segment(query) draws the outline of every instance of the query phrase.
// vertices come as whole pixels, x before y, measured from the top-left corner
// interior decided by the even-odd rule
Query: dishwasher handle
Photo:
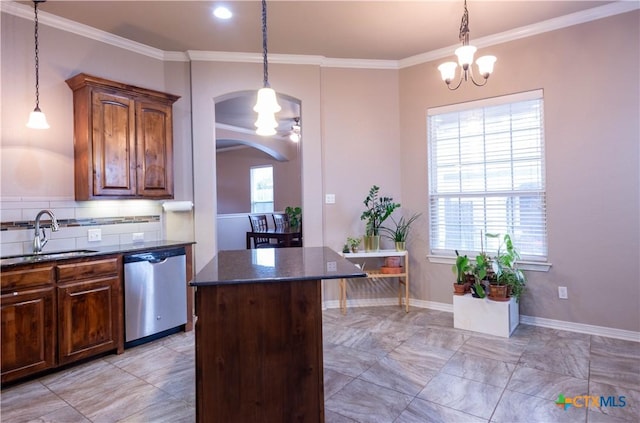
[[[184,247],[179,247],[177,248],[173,248],[160,250],[146,251],[148,252],[130,254],[123,256],[124,263],[129,263],[145,261],[155,264],[158,264],[165,261],[171,257],[187,255]]]

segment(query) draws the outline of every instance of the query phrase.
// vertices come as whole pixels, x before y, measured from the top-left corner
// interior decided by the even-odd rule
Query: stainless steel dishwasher
[[[152,335],[162,335],[174,328],[178,328],[186,323],[187,317],[186,253],[183,247],[126,255],[124,257],[124,271],[125,335],[125,346],[132,346],[132,341],[143,341],[142,337],[152,339]]]

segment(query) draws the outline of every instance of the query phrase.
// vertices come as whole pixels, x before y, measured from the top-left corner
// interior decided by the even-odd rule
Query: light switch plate
[[[132,241],[135,243],[140,243],[144,242],[144,233],[133,233],[132,236]]]
[[[89,229],[87,232],[88,242],[97,242],[101,241],[101,229]]]
[[[325,197],[325,203],[328,204],[335,204],[335,194],[326,194]]]

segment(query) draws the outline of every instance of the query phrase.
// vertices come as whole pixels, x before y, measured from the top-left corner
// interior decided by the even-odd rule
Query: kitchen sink
[[[0,257],[2,264],[14,263],[31,262],[43,261],[77,257],[83,256],[97,252],[96,250],[80,249],[79,250],[75,250],[52,252],[46,252],[37,254],[33,253]]]

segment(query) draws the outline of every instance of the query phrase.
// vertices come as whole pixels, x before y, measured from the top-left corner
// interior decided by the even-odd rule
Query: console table
[[[404,295],[405,307],[405,311],[409,312],[409,258],[408,251],[399,251],[388,249],[390,250],[382,250],[366,252],[346,253],[342,253],[342,256],[351,261],[361,258],[364,259],[375,258],[398,257],[403,257],[403,270],[399,273],[383,273],[378,269],[363,269],[366,273],[366,278],[370,279],[389,278],[397,278],[398,282],[398,305],[402,308],[402,298]],[[343,314],[346,314],[347,305],[346,284],[346,278],[340,278],[340,307]]]
[[[324,422],[321,280],[364,277],[364,272],[327,247],[286,248],[222,251],[199,271],[191,285],[196,287],[195,299],[197,320],[195,325],[196,373],[196,421],[200,423],[265,422]]]

